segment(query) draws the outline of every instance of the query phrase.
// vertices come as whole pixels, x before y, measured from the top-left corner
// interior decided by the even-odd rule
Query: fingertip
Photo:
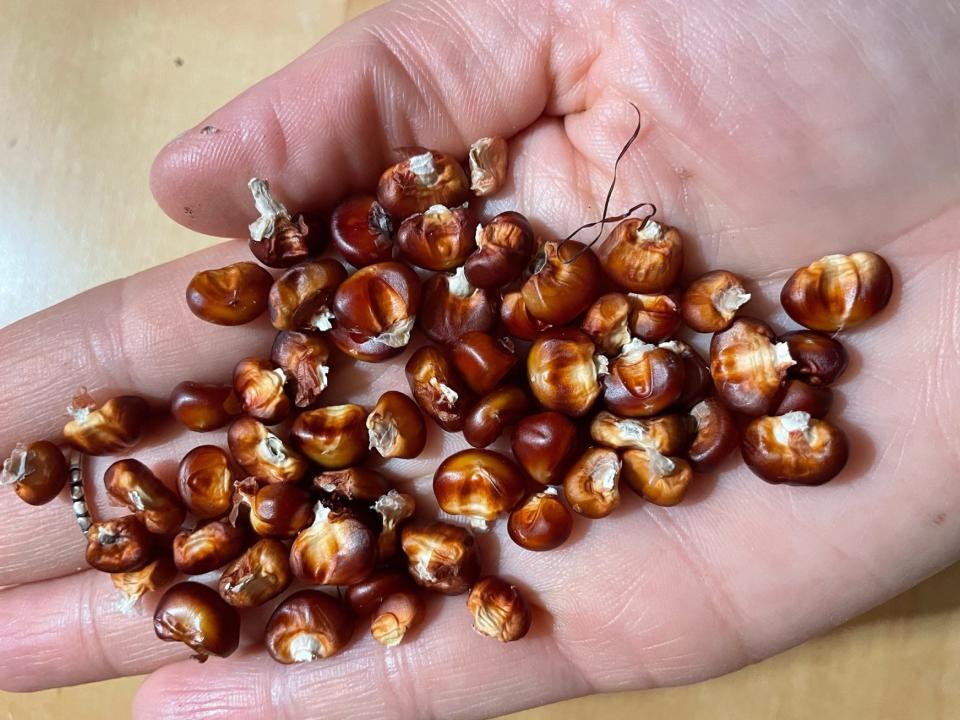
[[[178,136],[160,150],[150,170],[150,189],[161,209],[176,222],[200,233],[225,237],[245,237],[247,224],[254,218],[253,204],[246,201],[247,195],[246,187],[233,187],[237,171],[227,172],[226,169],[242,163],[242,143],[237,140],[235,131],[218,127],[210,121],[206,121]],[[223,180],[229,178],[229,187]]]

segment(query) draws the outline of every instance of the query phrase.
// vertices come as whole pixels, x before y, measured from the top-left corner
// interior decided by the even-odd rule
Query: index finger
[[[485,135],[512,135],[534,122],[549,105],[553,83],[551,75],[576,62],[576,58],[550,58],[550,20],[538,3],[524,3],[510,15],[493,4],[446,5],[424,2],[384,6],[335,31],[302,57],[261,82],[164,147],[152,168],[151,187],[160,206],[175,220],[197,231],[214,235],[243,236],[253,215],[246,183],[250,177],[266,177],[291,210],[323,210],[349,192],[373,186],[380,171],[389,163],[391,147],[422,145],[463,157],[471,141]],[[480,62],[466,62],[464,52],[480,57]]]

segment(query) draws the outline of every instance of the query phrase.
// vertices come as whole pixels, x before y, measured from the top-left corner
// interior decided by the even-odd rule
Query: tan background
[[[167,140],[269,72],[287,62],[340,23],[376,4],[376,0],[288,0],[279,4],[253,0],[137,0],[0,0],[0,259],[0,326],[90,287],[198,249],[214,241],[179,228],[155,207],[146,184],[154,152]],[[641,717],[700,718],[954,718],[960,716],[960,566],[955,566],[910,592],[833,633],[739,673],[692,687],[587,698],[510,716],[515,720],[554,720],[592,716],[613,720]],[[19,696],[0,693],[0,718],[120,719],[129,717],[129,703],[140,680],[135,678]]]

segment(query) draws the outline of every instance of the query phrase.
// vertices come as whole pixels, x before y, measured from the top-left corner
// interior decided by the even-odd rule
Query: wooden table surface
[[[258,79],[287,62],[339,24],[376,4],[376,0],[288,0],[278,4],[246,0],[124,0],[1,0],[0,11],[0,269],[0,326],[83,290],[201,248],[215,241],[179,228],[156,208],[146,184],[151,158],[163,143]],[[690,687],[585,698],[513,715],[514,720],[661,717],[682,720],[698,718],[922,718],[960,718],[960,566],[956,566],[827,636],[729,676]],[[140,679],[128,679],[25,695],[0,694],[0,718],[95,720],[129,718],[129,705]]]

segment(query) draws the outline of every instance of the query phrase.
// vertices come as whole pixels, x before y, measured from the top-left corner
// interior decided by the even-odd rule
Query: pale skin
[[[614,210],[648,199],[687,237],[686,277],[719,267],[752,279],[749,314],[769,318],[779,330],[792,329],[775,300],[787,272],[824,254],[869,249],[881,253],[893,266],[897,285],[889,309],[862,328],[843,334],[852,362],[838,389],[835,413],[852,440],[852,461],[835,483],[816,489],[769,486],[731,460],[717,476],[699,478],[686,503],[666,510],[627,494],[619,510],[602,521],[579,519],[571,542],[561,550],[536,555],[513,546],[500,522],[483,542],[488,567],[522,585],[539,610],[528,638],[507,647],[472,633],[462,597],[432,602],[427,623],[408,643],[386,652],[360,628],[348,652],[320,663],[286,668],[272,662],[257,641],[265,615],[249,616],[247,641],[236,656],[197,667],[186,648],[155,641],[148,614],[123,616],[109,578],[83,566],[82,541],[64,498],[37,510],[1,493],[0,594],[0,688],[19,692],[150,672],[134,704],[136,718],[485,717],[586,693],[687,683],[722,674],[795,645],[889,598],[960,557],[960,486],[957,482],[960,375],[960,139],[960,95],[951,70],[960,64],[960,20],[948,1],[908,8],[891,0],[862,9],[843,3],[765,2],[746,12],[718,3],[395,2],[346,26],[164,148],[152,172],[153,193],[170,216],[202,233],[241,238],[253,216],[246,183],[253,176],[268,178],[290,207],[328,207],[349,190],[371,187],[394,146],[423,144],[463,156],[473,138],[500,133],[511,142],[511,181],[485,211],[515,208],[532,218],[542,236],[557,236],[596,216],[614,157],[636,121],[629,100],[643,111],[644,131],[623,164]],[[68,399],[81,381],[103,398],[113,391],[137,391],[160,403],[181,379],[225,380],[238,358],[267,352],[273,333],[264,321],[242,329],[216,328],[190,316],[182,291],[193,272],[248,257],[245,243],[228,243],[85,294],[1,330],[0,450],[6,454],[17,441],[58,436]],[[382,391],[404,386],[400,361],[360,368],[342,360],[332,368],[328,400],[373,404]],[[198,443],[224,443],[223,433],[199,436],[159,420],[135,455],[169,477],[176,461]],[[420,460],[387,466],[427,503],[431,471],[463,441],[436,433]],[[106,462],[91,465],[90,493],[101,512],[109,509],[96,488]]]

